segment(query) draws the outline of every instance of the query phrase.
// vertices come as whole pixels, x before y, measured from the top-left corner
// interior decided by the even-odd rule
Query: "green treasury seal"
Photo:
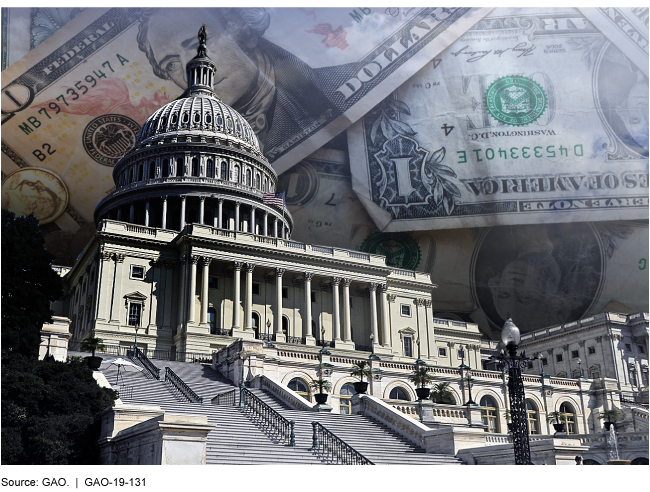
[[[382,255],[386,256],[386,265],[402,269],[415,270],[421,261],[421,252],[418,243],[409,234],[403,233],[376,233],[365,240],[361,247],[361,250],[368,253]]]
[[[530,78],[518,75],[512,75],[498,79],[489,86],[485,96],[487,109],[491,116],[497,120],[512,126],[525,126],[537,121],[547,108],[547,95],[541,86]]]

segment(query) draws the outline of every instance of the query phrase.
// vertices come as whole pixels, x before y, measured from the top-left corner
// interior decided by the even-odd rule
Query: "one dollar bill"
[[[365,113],[490,11],[483,8],[426,8],[407,9],[361,8],[335,9],[296,8],[276,9],[250,8],[208,9],[87,9],[2,74],[2,116],[3,172],[7,174],[25,166],[38,166],[58,175],[68,188],[70,204],[89,222],[95,206],[113,187],[111,167],[132,145],[141,124],[155,110],[182,93],[186,86],[185,65],[196,53],[198,28],[205,23],[208,35],[208,53],[217,64],[216,94],[250,121],[265,154],[280,173],[313,152]],[[72,221],[56,221],[63,229],[75,228]],[[33,192],[21,201],[33,201]]]
[[[648,217],[648,77],[576,9],[496,9],[348,130],[353,185],[380,230],[400,231],[557,222],[644,219]]]

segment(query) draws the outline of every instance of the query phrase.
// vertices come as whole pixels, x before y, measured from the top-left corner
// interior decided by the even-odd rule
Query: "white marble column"
[[[376,292],[378,285],[377,283],[369,283],[370,303],[371,330],[373,337],[372,343],[374,345],[378,344],[379,339],[378,336],[377,311]]]
[[[268,236],[268,211],[265,211],[264,216],[263,236]]]
[[[246,273],[245,300],[245,330],[252,330],[253,325],[252,322],[253,289],[253,272],[255,265],[251,263],[245,263]]]
[[[340,326],[340,318],[339,295],[339,285],[341,281],[341,277],[332,277],[332,287],[333,291],[332,295],[333,299],[333,307],[334,337],[334,341],[341,341]]]
[[[218,222],[217,227],[219,228],[223,228],[223,203],[224,199],[220,198],[218,200]]]
[[[234,230],[237,232],[241,231],[240,230],[240,221],[239,223],[240,217],[240,206],[241,202],[237,201],[235,203],[235,223]]]
[[[343,286],[343,303],[344,325],[344,340],[347,342],[352,342],[351,328],[350,309],[350,288],[351,279],[343,278],[342,280]]]
[[[253,234],[256,234],[255,219],[255,215],[256,207],[252,205],[251,209],[250,220],[249,232]]]
[[[278,338],[282,338],[282,279],[283,275],[286,270],[282,268],[276,268],[276,308],[275,325],[275,329],[276,341],[278,341]]]
[[[201,305],[201,324],[204,325],[208,323],[209,292],[209,268],[211,261],[211,259],[207,257],[203,257],[201,260],[202,270],[202,282]]]
[[[181,213],[180,222],[180,230],[182,231],[185,226],[185,219],[186,215],[185,211],[186,207],[186,196],[182,196],[181,199],[181,210],[180,215]]]
[[[196,282],[197,264],[201,257],[194,255],[191,258],[191,270],[189,286],[189,316],[188,323],[195,323],[196,291]]]
[[[162,229],[166,229],[167,203],[167,196],[163,196],[162,218],[161,225],[162,223]]]
[[[144,225],[148,227],[149,225],[149,218],[150,206],[150,202],[148,199],[145,204],[145,223]]]
[[[234,262],[233,291],[233,330],[236,330],[240,328],[240,306],[241,302],[240,299],[240,278],[241,270],[243,266],[243,262]]]
[[[305,272],[303,278],[304,278],[305,304],[305,315],[303,319],[303,337],[312,337],[312,323],[311,288],[311,281],[313,277],[313,273]]]
[[[389,347],[389,315],[388,311],[387,288],[387,284],[381,284],[380,287],[381,309],[382,313],[382,345],[385,347]]]
[[[113,291],[113,295],[111,317],[110,321],[121,325],[121,319],[120,314],[123,307],[123,301],[121,293],[122,289],[123,270],[123,266],[125,258],[125,254],[115,254],[113,258],[115,262],[115,271]],[[126,325],[126,318],[125,323]]]
[[[133,224],[134,222],[134,214],[135,212],[134,207],[134,203],[132,202],[130,202],[129,217],[129,223]]]
[[[278,238],[278,221],[277,217],[274,217],[274,237]]]
[[[205,196],[200,196],[200,204],[199,223],[203,225],[204,225],[205,221],[204,222],[205,214]]]

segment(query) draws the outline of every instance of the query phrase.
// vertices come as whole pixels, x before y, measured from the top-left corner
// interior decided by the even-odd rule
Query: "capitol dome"
[[[180,97],[154,112],[144,123],[137,136],[135,144],[116,164],[113,170],[115,191],[99,203],[95,210],[95,223],[109,219],[147,226],[181,231],[187,223],[196,223],[221,228],[279,237],[289,237],[293,226],[292,218],[282,203],[282,198],[274,199],[278,181],[277,174],[262,153],[256,136],[250,125],[239,113],[219,99],[212,89],[217,69],[216,65],[207,55],[204,27],[200,32],[197,56],[188,62],[186,69],[188,88]]]

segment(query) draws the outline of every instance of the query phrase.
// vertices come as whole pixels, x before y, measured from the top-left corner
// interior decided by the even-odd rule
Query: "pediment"
[[[407,327],[397,331],[402,335],[414,335],[416,332],[413,328],[409,327]]]
[[[147,296],[146,296],[138,291],[134,291],[134,292],[124,295],[124,299],[143,301],[147,299]]]

